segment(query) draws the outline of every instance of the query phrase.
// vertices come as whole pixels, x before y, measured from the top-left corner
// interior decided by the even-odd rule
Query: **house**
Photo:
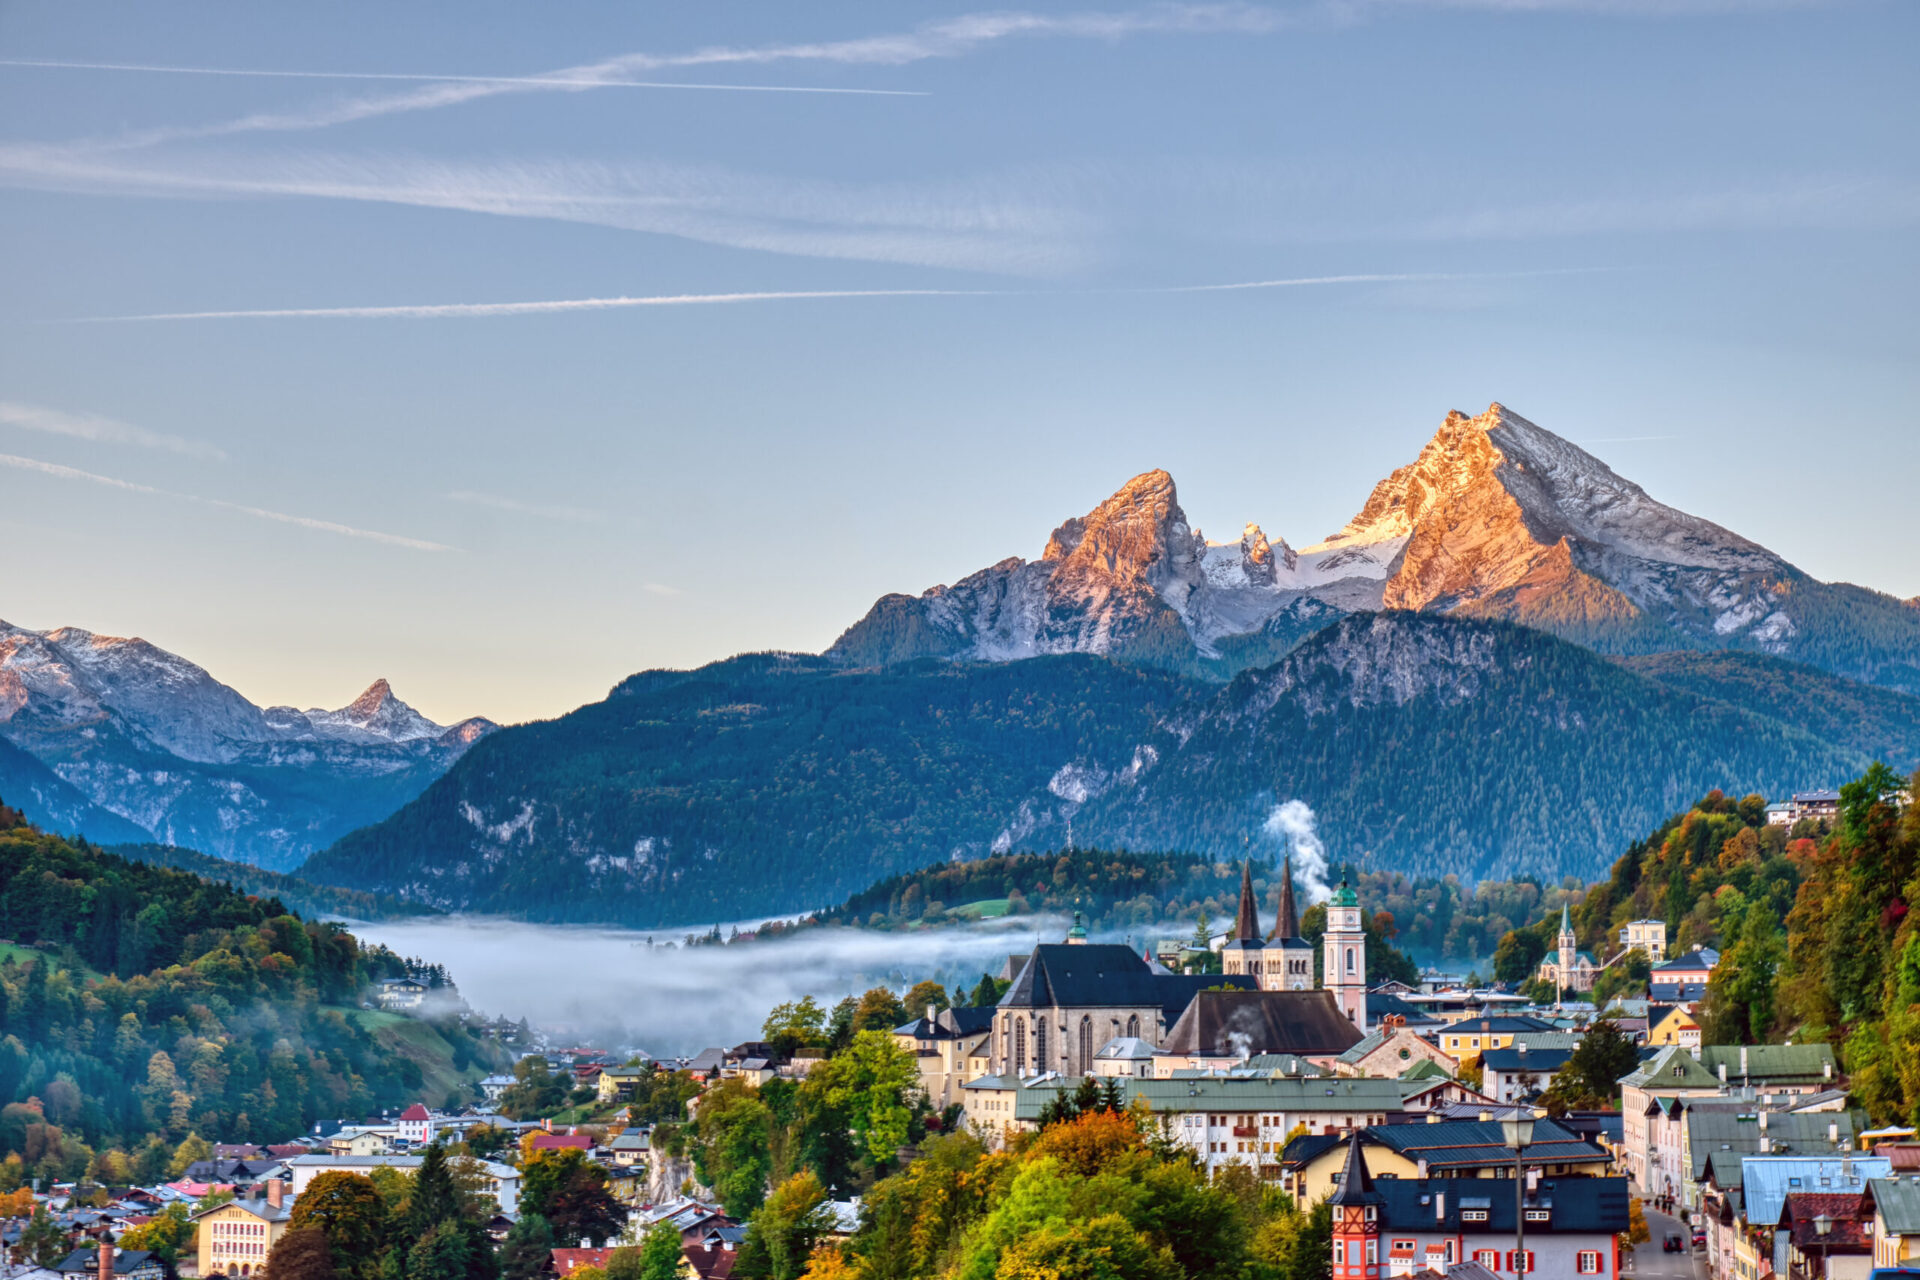
[[[590,1266],[604,1271],[614,1251],[612,1247],[593,1248],[589,1247],[552,1248],[549,1255],[553,1271],[556,1275],[565,1277],[581,1266]]]
[[[112,1249],[112,1270],[115,1280],[164,1280],[164,1268],[158,1257],[147,1251],[121,1249],[102,1242],[98,1245],[89,1245],[73,1250],[55,1269],[65,1280],[80,1280],[101,1276],[105,1265],[102,1255],[107,1250]]]
[[[1691,1049],[1700,1047],[1702,1042],[1701,1030],[1697,1022],[1684,1005],[1651,1005],[1648,1011],[1645,1044],[1654,1047],[1678,1045]]]
[[[1788,1216],[1789,1198],[1799,1193],[1860,1198],[1872,1179],[1888,1177],[1889,1167],[1885,1158],[1847,1155],[1810,1158],[1791,1156],[1749,1156],[1742,1159],[1741,1206],[1731,1236],[1730,1264],[1732,1272],[1763,1276],[1769,1268],[1776,1274],[1787,1274],[1794,1245],[1792,1224]]]
[[[374,985],[375,999],[381,1008],[389,1010],[410,1010],[419,1008],[423,1004],[429,989],[427,984],[411,977],[383,978]]]
[[[1163,1079],[1175,1070],[1232,1064],[1256,1054],[1292,1054],[1331,1068],[1343,1053],[1366,1038],[1360,1029],[1346,1017],[1332,990],[1202,990],[1194,996],[1168,1032],[1155,1057],[1154,1075]]]
[[[1873,1243],[1871,1218],[1860,1216],[1865,1191],[1844,1193],[1798,1192],[1788,1194],[1780,1225],[1787,1247],[1788,1275],[1816,1280],[1832,1280],[1836,1277],[1864,1277],[1870,1265]]]
[[[1682,1148],[1680,1170],[1681,1206],[1693,1211],[1702,1208],[1706,1193],[1704,1174],[1711,1158],[1717,1158],[1728,1172],[1737,1172],[1739,1161],[1749,1155],[1823,1155],[1852,1146],[1853,1116],[1846,1112],[1799,1112],[1762,1108],[1756,1098],[1689,1098],[1683,1100],[1679,1122]]]
[[[1402,1112],[1431,1114],[1466,1104],[1479,1108],[1493,1105],[1493,1098],[1449,1076],[1434,1061],[1422,1060],[1416,1062],[1397,1080],[1403,1092]]]
[[[182,1175],[191,1181],[222,1184],[244,1188],[283,1173],[283,1161],[276,1159],[223,1159],[218,1158],[191,1162]]]
[[[484,1078],[478,1082],[487,1103],[496,1103],[504,1092],[516,1083],[515,1077],[510,1074],[495,1073]]]
[[[363,1127],[342,1128],[326,1139],[327,1152],[332,1155],[361,1157],[387,1154],[390,1150],[394,1130],[384,1127]]]
[[[292,1178],[292,1192],[296,1199],[321,1172],[342,1171],[370,1175],[375,1168],[388,1167],[411,1177],[425,1157],[385,1155],[351,1156],[310,1154],[294,1157],[287,1162]],[[509,1215],[517,1214],[522,1175],[518,1169],[492,1161],[474,1161],[478,1174],[484,1181],[484,1191],[493,1198],[497,1210]]]
[[[632,1067],[611,1067],[603,1069],[599,1074],[596,1085],[598,1100],[602,1105],[630,1101],[635,1087],[653,1072],[651,1065]]]
[[[630,1129],[611,1138],[606,1145],[616,1165],[628,1167],[645,1162],[650,1157],[650,1131]]]
[[[1817,790],[1793,794],[1777,824],[1791,827],[1803,819],[1810,818],[1831,823],[1837,818],[1840,800],[1839,792],[1831,790]],[[1775,822],[1774,805],[1768,805],[1768,818],[1770,823]]]
[[[1555,1076],[1568,1062],[1580,1040],[1579,1036],[1563,1033],[1539,1033],[1517,1037],[1510,1047],[1486,1051],[1481,1054],[1483,1092],[1498,1102],[1509,1103],[1535,1098],[1551,1086]]]
[[[1656,1003],[1690,1004],[1705,998],[1712,970],[1718,959],[1718,953],[1712,949],[1697,948],[1654,967],[1649,978],[1649,994]]]
[[[1155,1067],[1155,1049],[1142,1038],[1123,1036],[1110,1041],[1096,1053],[1094,1075],[1101,1078],[1129,1076],[1143,1078],[1152,1078]]]
[[[1383,1124],[1364,1128],[1359,1135],[1372,1175],[1379,1178],[1485,1179],[1506,1178],[1510,1187],[1516,1160],[1498,1121],[1454,1120],[1434,1123]],[[1347,1136],[1315,1133],[1296,1138],[1284,1148],[1282,1186],[1301,1204],[1314,1204],[1338,1187],[1346,1161]],[[1578,1176],[1604,1176],[1610,1172],[1611,1156],[1603,1149],[1550,1118],[1536,1121],[1533,1144],[1525,1150],[1524,1165],[1536,1179]]]
[[[1861,1200],[1860,1215],[1869,1220],[1873,1267],[1893,1267],[1920,1259],[1920,1182],[1910,1178],[1890,1177],[1869,1179]]]
[[[1157,974],[1138,954],[1122,944],[1045,944],[1036,948],[995,1008],[990,1035],[989,1071],[992,1075],[1017,1077],[1059,1072],[1076,1076],[1091,1074],[1097,1049],[1119,1036],[1140,1037],[1157,1046],[1200,991],[1223,984],[1251,992],[1258,986],[1253,978],[1242,976]]]
[[[1424,1039],[1399,1017],[1391,1013],[1376,1023],[1373,1032],[1331,1062],[1335,1075],[1370,1075],[1374,1077],[1404,1077],[1412,1063],[1431,1063],[1448,1075],[1459,1075],[1459,1059]]]
[[[1623,953],[1637,949],[1645,952],[1652,965],[1664,963],[1666,947],[1666,924],[1664,920],[1644,918],[1627,922],[1621,926],[1618,936],[1619,949]]]
[[[1189,1149],[1209,1176],[1234,1163],[1251,1167],[1263,1180],[1280,1178],[1280,1158],[1289,1136],[1302,1125],[1311,1132],[1335,1132],[1382,1122],[1403,1103],[1399,1082],[1382,1080],[1264,1076],[1246,1077],[1197,1076],[1181,1079],[1125,1080],[1120,1083],[1125,1106],[1141,1099],[1165,1126],[1165,1134]]]
[[[395,1124],[395,1136],[402,1141],[416,1145],[426,1145],[432,1141],[435,1130],[435,1120],[431,1112],[422,1104],[415,1103],[402,1112]]]
[[[576,1149],[585,1154],[593,1151],[594,1141],[590,1135],[574,1133],[563,1134],[547,1133],[538,1133],[531,1136],[528,1150],[534,1152]]]
[[[963,1006],[938,1010],[929,1005],[924,1016],[895,1029],[893,1033],[899,1046],[915,1057],[922,1087],[936,1111],[961,1101],[961,1087],[972,1073],[972,1056],[991,1036],[995,1010],[993,1006]]]
[[[1762,1092],[1809,1094],[1829,1090],[1841,1083],[1833,1047],[1823,1043],[1737,1046],[1703,1046],[1699,1051],[1700,1062],[1724,1084],[1751,1085]]]
[[[284,1182],[276,1178],[267,1182],[264,1195],[254,1199],[237,1199],[194,1214],[190,1219],[195,1228],[195,1253],[199,1277],[248,1276],[261,1272],[272,1250],[288,1228],[293,1201]]]
[[[1673,1146],[1670,1164],[1661,1162],[1650,1117],[1662,1114],[1654,1104],[1657,1099],[1717,1095],[1722,1089],[1721,1081],[1686,1049],[1673,1045],[1659,1050],[1621,1080],[1622,1148],[1628,1174],[1637,1190],[1644,1195],[1679,1198],[1681,1173],[1677,1143]]]
[[[1329,1200],[1333,1215],[1332,1276],[1337,1280],[1372,1280],[1385,1275],[1408,1275],[1421,1267],[1447,1275],[1459,1263],[1472,1262],[1494,1272],[1534,1274],[1553,1277],[1598,1276],[1611,1279],[1620,1275],[1617,1236],[1628,1229],[1629,1195],[1624,1179],[1612,1177],[1539,1179],[1522,1196],[1513,1179],[1372,1178],[1359,1133],[1349,1137],[1340,1183]],[[1514,1255],[1523,1220],[1527,1245],[1524,1259]]]
[[[1516,1035],[1534,1032],[1550,1032],[1556,1030],[1552,1024],[1539,1018],[1517,1015],[1482,1016],[1451,1023],[1430,1034],[1430,1038],[1446,1053],[1464,1062],[1488,1050],[1509,1047]]]

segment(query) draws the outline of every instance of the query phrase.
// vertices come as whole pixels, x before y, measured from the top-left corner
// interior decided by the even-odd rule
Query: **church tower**
[[[1327,905],[1327,927],[1323,947],[1323,987],[1333,992],[1336,1002],[1353,1024],[1365,1032],[1367,1028],[1365,937],[1357,897],[1344,876]]]
[[[1261,985],[1263,990],[1310,990],[1313,985],[1313,958],[1311,946],[1298,936],[1298,921],[1290,859],[1283,861],[1283,876],[1277,899],[1276,924],[1266,943],[1262,965]]]
[[[1335,1280],[1376,1280],[1382,1272],[1380,1253],[1381,1209],[1384,1199],[1375,1189],[1364,1159],[1360,1130],[1356,1129],[1349,1133],[1347,1156],[1343,1174],[1328,1202],[1332,1211],[1332,1275]]]
[[[1243,862],[1243,873],[1235,929],[1223,948],[1222,970],[1225,975],[1242,975],[1261,979],[1264,953],[1250,873],[1250,862]]]
[[[1556,999],[1561,998],[1561,992],[1570,982],[1578,957],[1577,941],[1571,924],[1567,906],[1563,904],[1563,915],[1557,942],[1558,956],[1558,971],[1556,975]]]

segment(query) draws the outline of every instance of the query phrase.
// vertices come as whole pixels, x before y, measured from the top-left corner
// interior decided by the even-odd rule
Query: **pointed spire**
[[[1567,904],[1563,904],[1562,920],[1560,926],[1560,932],[1564,935],[1572,932],[1572,928],[1570,924],[1569,911]]]
[[[1258,925],[1257,909],[1253,893],[1250,870],[1250,861],[1243,863],[1243,872],[1238,911],[1233,942],[1259,943],[1261,937]]]
[[[1360,1128],[1354,1128],[1349,1135],[1348,1150],[1342,1180],[1329,1201],[1335,1207],[1364,1205],[1377,1199],[1373,1191],[1372,1180],[1363,1155]]]
[[[1290,940],[1298,937],[1298,925],[1290,858],[1283,858],[1283,876],[1277,899],[1277,919],[1271,936],[1273,940]]]

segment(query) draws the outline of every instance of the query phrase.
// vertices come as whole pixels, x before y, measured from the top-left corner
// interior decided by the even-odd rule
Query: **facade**
[[[422,1006],[429,988],[426,984],[410,977],[381,979],[375,986],[376,1000],[382,1008],[392,1010],[409,1010]]]
[[[199,1277],[258,1275],[264,1268],[271,1251],[287,1230],[292,1204],[284,1184],[277,1180],[269,1181],[265,1198],[231,1201],[193,1216]]]
[[[1646,1045],[1656,1047],[1679,1045],[1691,1049],[1700,1047],[1702,1042],[1701,1029],[1691,1014],[1682,1006],[1653,1005],[1649,1009],[1647,1017]]]
[[[435,1129],[434,1117],[424,1105],[416,1103],[402,1112],[395,1125],[395,1136],[403,1141],[418,1145],[424,1145],[432,1141]]]
[[[1676,1144],[1672,1159],[1662,1166],[1651,1118],[1661,1114],[1655,1104],[1656,1100],[1715,1095],[1721,1091],[1721,1081],[1686,1049],[1672,1046],[1662,1049],[1621,1080],[1622,1145],[1624,1162],[1635,1189],[1646,1196],[1679,1196],[1680,1171]]]
[[[1705,997],[1712,971],[1718,960],[1718,953],[1710,949],[1698,948],[1654,967],[1650,975],[1649,993],[1653,1001],[1674,1004],[1692,1004]]]
[[[1542,1181],[1527,1194],[1522,1208],[1512,1178],[1469,1182],[1450,1179],[1371,1178],[1358,1134],[1349,1141],[1340,1185],[1329,1201],[1333,1214],[1332,1275],[1335,1280],[1372,1280],[1426,1269],[1443,1275],[1459,1264],[1475,1263],[1495,1273],[1616,1277],[1620,1275],[1617,1236],[1628,1228],[1628,1192],[1623,1179],[1607,1177]],[[1521,1212],[1525,1213],[1526,1257],[1515,1256]]]
[[[1428,1123],[1385,1124],[1366,1128],[1359,1133],[1371,1177],[1406,1179],[1506,1179],[1510,1191],[1515,1159],[1497,1120],[1453,1120]],[[1348,1138],[1337,1135],[1312,1134],[1294,1139],[1284,1150],[1283,1188],[1301,1205],[1315,1204],[1338,1188],[1347,1157]],[[1608,1175],[1612,1170],[1609,1152],[1550,1118],[1536,1121],[1534,1144],[1525,1151],[1524,1165],[1537,1178]]]
[[[1601,968],[1590,954],[1578,948],[1567,907],[1563,905],[1563,914],[1555,950],[1548,953],[1536,972],[1536,978],[1555,987],[1557,992],[1587,992],[1593,989]]]
[[[1460,1065],[1459,1060],[1435,1046],[1391,1015],[1372,1032],[1341,1054],[1334,1064],[1336,1074],[1346,1075],[1400,1078],[1418,1062],[1431,1062],[1449,1076],[1456,1075]]]
[[[1499,1103],[1511,1103],[1533,1098],[1550,1087],[1556,1075],[1572,1056],[1573,1047],[1531,1048],[1526,1038],[1520,1038],[1512,1048],[1487,1051],[1481,1055],[1484,1091]]]
[[[1666,925],[1663,919],[1640,919],[1627,922],[1620,928],[1618,939],[1622,953],[1636,949],[1644,950],[1652,964],[1657,965],[1666,960]]]
[[[362,1156],[307,1155],[294,1157],[287,1162],[292,1178],[292,1193],[296,1200],[319,1173],[341,1171],[369,1175],[377,1167],[389,1167],[411,1177],[425,1157],[378,1155]],[[517,1214],[521,1180],[521,1171],[493,1161],[475,1161],[486,1181],[486,1191],[493,1197],[497,1210],[508,1215]]]
[[[1910,1179],[1888,1177],[1870,1179],[1861,1200],[1861,1215],[1871,1221],[1871,1259],[1873,1267],[1893,1267],[1920,1261],[1920,1183]]]
[[[1538,1018],[1514,1015],[1487,1016],[1451,1023],[1434,1032],[1432,1037],[1439,1047],[1462,1061],[1484,1054],[1487,1050],[1511,1047],[1517,1035],[1556,1031],[1554,1025]]]
[[[915,1058],[922,1087],[937,1110],[963,1101],[962,1086],[973,1073],[973,1056],[991,1036],[995,1008],[964,1006],[940,1010],[929,1007],[924,1016],[893,1030],[896,1043]]]
[[[1332,993],[1343,1014],[1363,1032],[1367,1029],[1365,937],[1361,913],[1355,892],[1349,887],[1343,874],[1342,880],[1327,903],[1327,930],[1323,940],[1323,986]]]

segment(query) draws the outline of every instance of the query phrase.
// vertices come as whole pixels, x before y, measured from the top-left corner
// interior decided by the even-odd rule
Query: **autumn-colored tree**
[[[337,1169],[319,1173],[296,1200],[289,1221],[289,1231],[311,1226],[322,1231],[328,1240],[336,1268],[351,1280],[380,1280],[381,1261],[388,1245],[389,1217],[385,1203],[369,1178]]]
[[[1051,1126],[1042,1132],[1027,1152],[1034,1158],[1049,1156],[1057,1157],[1064,1167],[1084,1176],[1092,1176],[1106,1168],[1144,1152],[1146,1144],[1134,1117],[1126,1112],[1094,1111],[1080,1115],[1077,1119]]]
[[[339,1274],[326,1233],[316,1227],[309,1226],[290,1230],[275,1244],[266,1264],[265,1280],[338,1280]]]

